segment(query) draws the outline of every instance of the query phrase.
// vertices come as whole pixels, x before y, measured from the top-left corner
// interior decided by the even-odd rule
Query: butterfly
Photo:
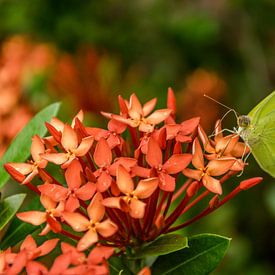
[[[265,98],[257,105],[246,115],[240,115],[237,119],[238,127],[236,131],[238,135],[242,138],[249,148],[255,159],[262,169],[268,173],[275,178],[275,91],[274,91]]]

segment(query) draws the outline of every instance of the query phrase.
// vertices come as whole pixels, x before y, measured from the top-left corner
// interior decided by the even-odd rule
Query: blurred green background
[[[96,113],[101,110],[109,111],[116,110],[116,95],[121,94],[127,98],[134,91],[143,101],[158,96],[158,106],[165,106],[167,89],[170,85],[176,91],[179,120],[195,116],[202,116],[202,123],[206,129],[210,133],[216,119],[222,116],[227,111],[202,96],[205,93],[244,114],[275,88],[275,2],[271,0],[209,0],[187,1],[142,0],[138,1],[108,0],[104,1],[48,0],[0,0],[0,44],[1,48],[0,65],[0,149],[2,154],[11,139],[33,114],[51,102],[59,100],[64,102],[62,116],[73,115],[81,108],[89,112],[87,122],[97,125],[103,121]],[[188,228],[185,232],[190,235],[198,233],[211,232],[232,237],[232,244],[221,266],[214,274],[275,274],[275,191],[274,180],[260,170],[251,156],[249,160],[250,165],[241,178],[236,178],[236,183],[250,176],[264,176],[263,184],[239,196],[209,217]],[[233,116],[225,119],[225,127],[231,128],[237,124]]]

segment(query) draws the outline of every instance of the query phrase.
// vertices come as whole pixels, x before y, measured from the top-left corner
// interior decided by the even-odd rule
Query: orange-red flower
[[[43,194],[47,196],[51,199],[56,202],[65,201],[65,211],[74,212],[80,205],[79,200],[85,201],[91,199],[96,191],[96,187],[94,183],[88,182],[82,185],[81,173],[82,173],[82,168],[78,160],[73,160],[65,172],[65,177],[68,188],[60,185],[47,183],[47,181],[45,184],[38,186],[39,191]]]
[[[119,189],[124,195],[119,197],[110,197],[103,200],[103,204],[108,207],[117,208],[122,210],[125,212],[129,212],[130,216],[134,218],[139,219],[143,218],[146,204],[141,200],[147,198],[151,196],[156,189],[158,185],[158,178],[151,178],[143,180],[140,180],[135,189],[134,183],[130,175],[124,167],[120,165],[117,170],[116,182]]]
[[[65,123],[64,128],[62,134],[61,140],[61,144],[64,149],[65,153],[49,153],[43,154],[40,156],[44,159],[54,163],[58,165],[62,164],[61,168],[67,168],[72,161],[78,157],[81,157],[87,154],[91,147],[93,143],[94,139],[93,137],[89,137],[83,138],[79,145],[77,135],[73,128],[69,125]]]
[[[205,167],[203,153],[199,142],[197,138],[193,141],[193,154],[192,165],[198,170],[192,170],[194,169],[187,168],[183,170],[183,174],[188,177],[195,179],[202,182],[205,187],[210,191],[217,194],[222,195],[222,188],[219,180],[213,177],[215,176],[219,176],[224,174],[229,171],[232,166],[236,160],[235,158],[225,157],[217,159],[211,160]]]
[[[98,234],[106,238],[111,236],[117,231],[117,227],[115,223],[114,223],[109,219],[102,220],[104,217],[105,212],[105,208],[102,203],[103,199],[101,193],[96,193],[87,209],[87,212],[90,219],[86,218],[81,213],[63,212],[62,216],[67,223],[77,232],[83,232],[87,231],[77,244],[77,250],[81,251],[85,250],[99,240]]]
[[[62,212],[64,211],[64,203],[62,202],[58,203],[54,201],[45,195],[41,195],[40,200],[42,204],[45,208],[45,212],[37,211],[29,211],[18,213],[17,216],[20,220],[30,223],[37,226],[47,222],[46,226],[45,227],[40,234],[41,235],[45,235],[51,230],[56,233],[61,231],[62,228],[60,224],[57,220],[56,218],[60,217]]]
[[[162,122],[167,118],[168,118],[172,110],[168,109],[162,109],[154,111],[151,115],[149,115],[155,107],[156,103],[156,98],[152,99],[142,106],[135,94],[132,94],[129,102],[130,103],[126,102],[127,109],[128,109],[127,113],[128,117],[125,117],[125,115],[119,115],[102,112],[102,114],[108,118],[112,118],[134,128],[138,127],[141,132],[151,132],[154,130],[154,126]]]
[[[25,184],[31,181],[38,173],[38,168],[45,168],[47,165],[48,161],[44,159],[41,158],[41,154],[45,153],[45,148],[42,140],[39,136],[35,135],[32,139],[31,152],[32,160],[28,163],[9,163],[5,164],[5,169],[17,180],[23,184]]]

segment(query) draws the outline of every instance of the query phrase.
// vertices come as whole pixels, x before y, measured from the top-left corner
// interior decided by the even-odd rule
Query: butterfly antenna
[[[238,118],[239,114],[232,108],[231,108],[220,102],[211,97],[206,94],[203,95],[203,96],[211,100],[225,108],[229,110],[222,116],[222,117],[219,122],[219,124],[217,124],[212,133],[211,136],[215,134],[214,133],[221,123],[226,116],[231,112],[233,112],[237,120],[238,120]]]

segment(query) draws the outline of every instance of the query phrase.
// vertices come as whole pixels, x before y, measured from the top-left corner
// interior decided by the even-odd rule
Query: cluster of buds
[[[169,88],[168,93],[167,108],[153,111],[156,104],[155,98],[142,106],[136,95],[132,94],[129,101],[119,96],[120,114],[102,113],[109,121],[106,129],[83,126],[83,113],[79,112],[69,126],[54,117],[46,126],[51,136],[43,138],[34,135],[31,150],[32,159],[27,163],[6,163],[5,168],[14,179],[28,187],[39,195],[44,211],[29,211],[16,214],[19,219],[37,226],[46,224],[40,235],[46,235],[50,230],[76,241],[75,247],[62,243],[61,248],[62,253],[55,261],[49,270],[40,263],[33,261],[37,256],[46,254],[44,249],[31,245],[25,245],[29,237],[23,243],[19,252],[10,257],[11,250],[0,253],[0,273],[17,268],[21,271],[24,266],[37,272],[32,274],[53,274],[59,267],[58,274],[74,274],[72,270],[80,269],[83,274],[108,274],[107,259],[112,255],[120,255],[126,252],[126,248],[130,247],[134,250],[164,234],[180,229],[211,213],[240,192],[253,186],[260,182],[262,178],[254,178],[242,181],[239,185],[228,183],[230,178],[244,169],[246,164],[242,160],[248,149],[239,139],[237,135],[223,136],[220,121],[216,124],[214,139],[209,139],[200,125],[200,118],[194,118],[184,121],[180,124],[175,123],[175,99],[173,91]],[[205,204],[205,209],[199,210],[198,214],[184,221],[183,216],[187,211],[202,202]],[[57,165],[65,179],[61,182],[48,169],[50,163]],[[227,182],[233,190],[224,196],[222,186]],[[47,253],[57,244],[53,239],[49,249],[48,243]],[[55,262],[66,257],[62,265]],[[149,269],[145,268],[141,274],[149,273]],[[183,223],[174,225],[179,218]],[[35,176],[39,181],[34,182]]]

